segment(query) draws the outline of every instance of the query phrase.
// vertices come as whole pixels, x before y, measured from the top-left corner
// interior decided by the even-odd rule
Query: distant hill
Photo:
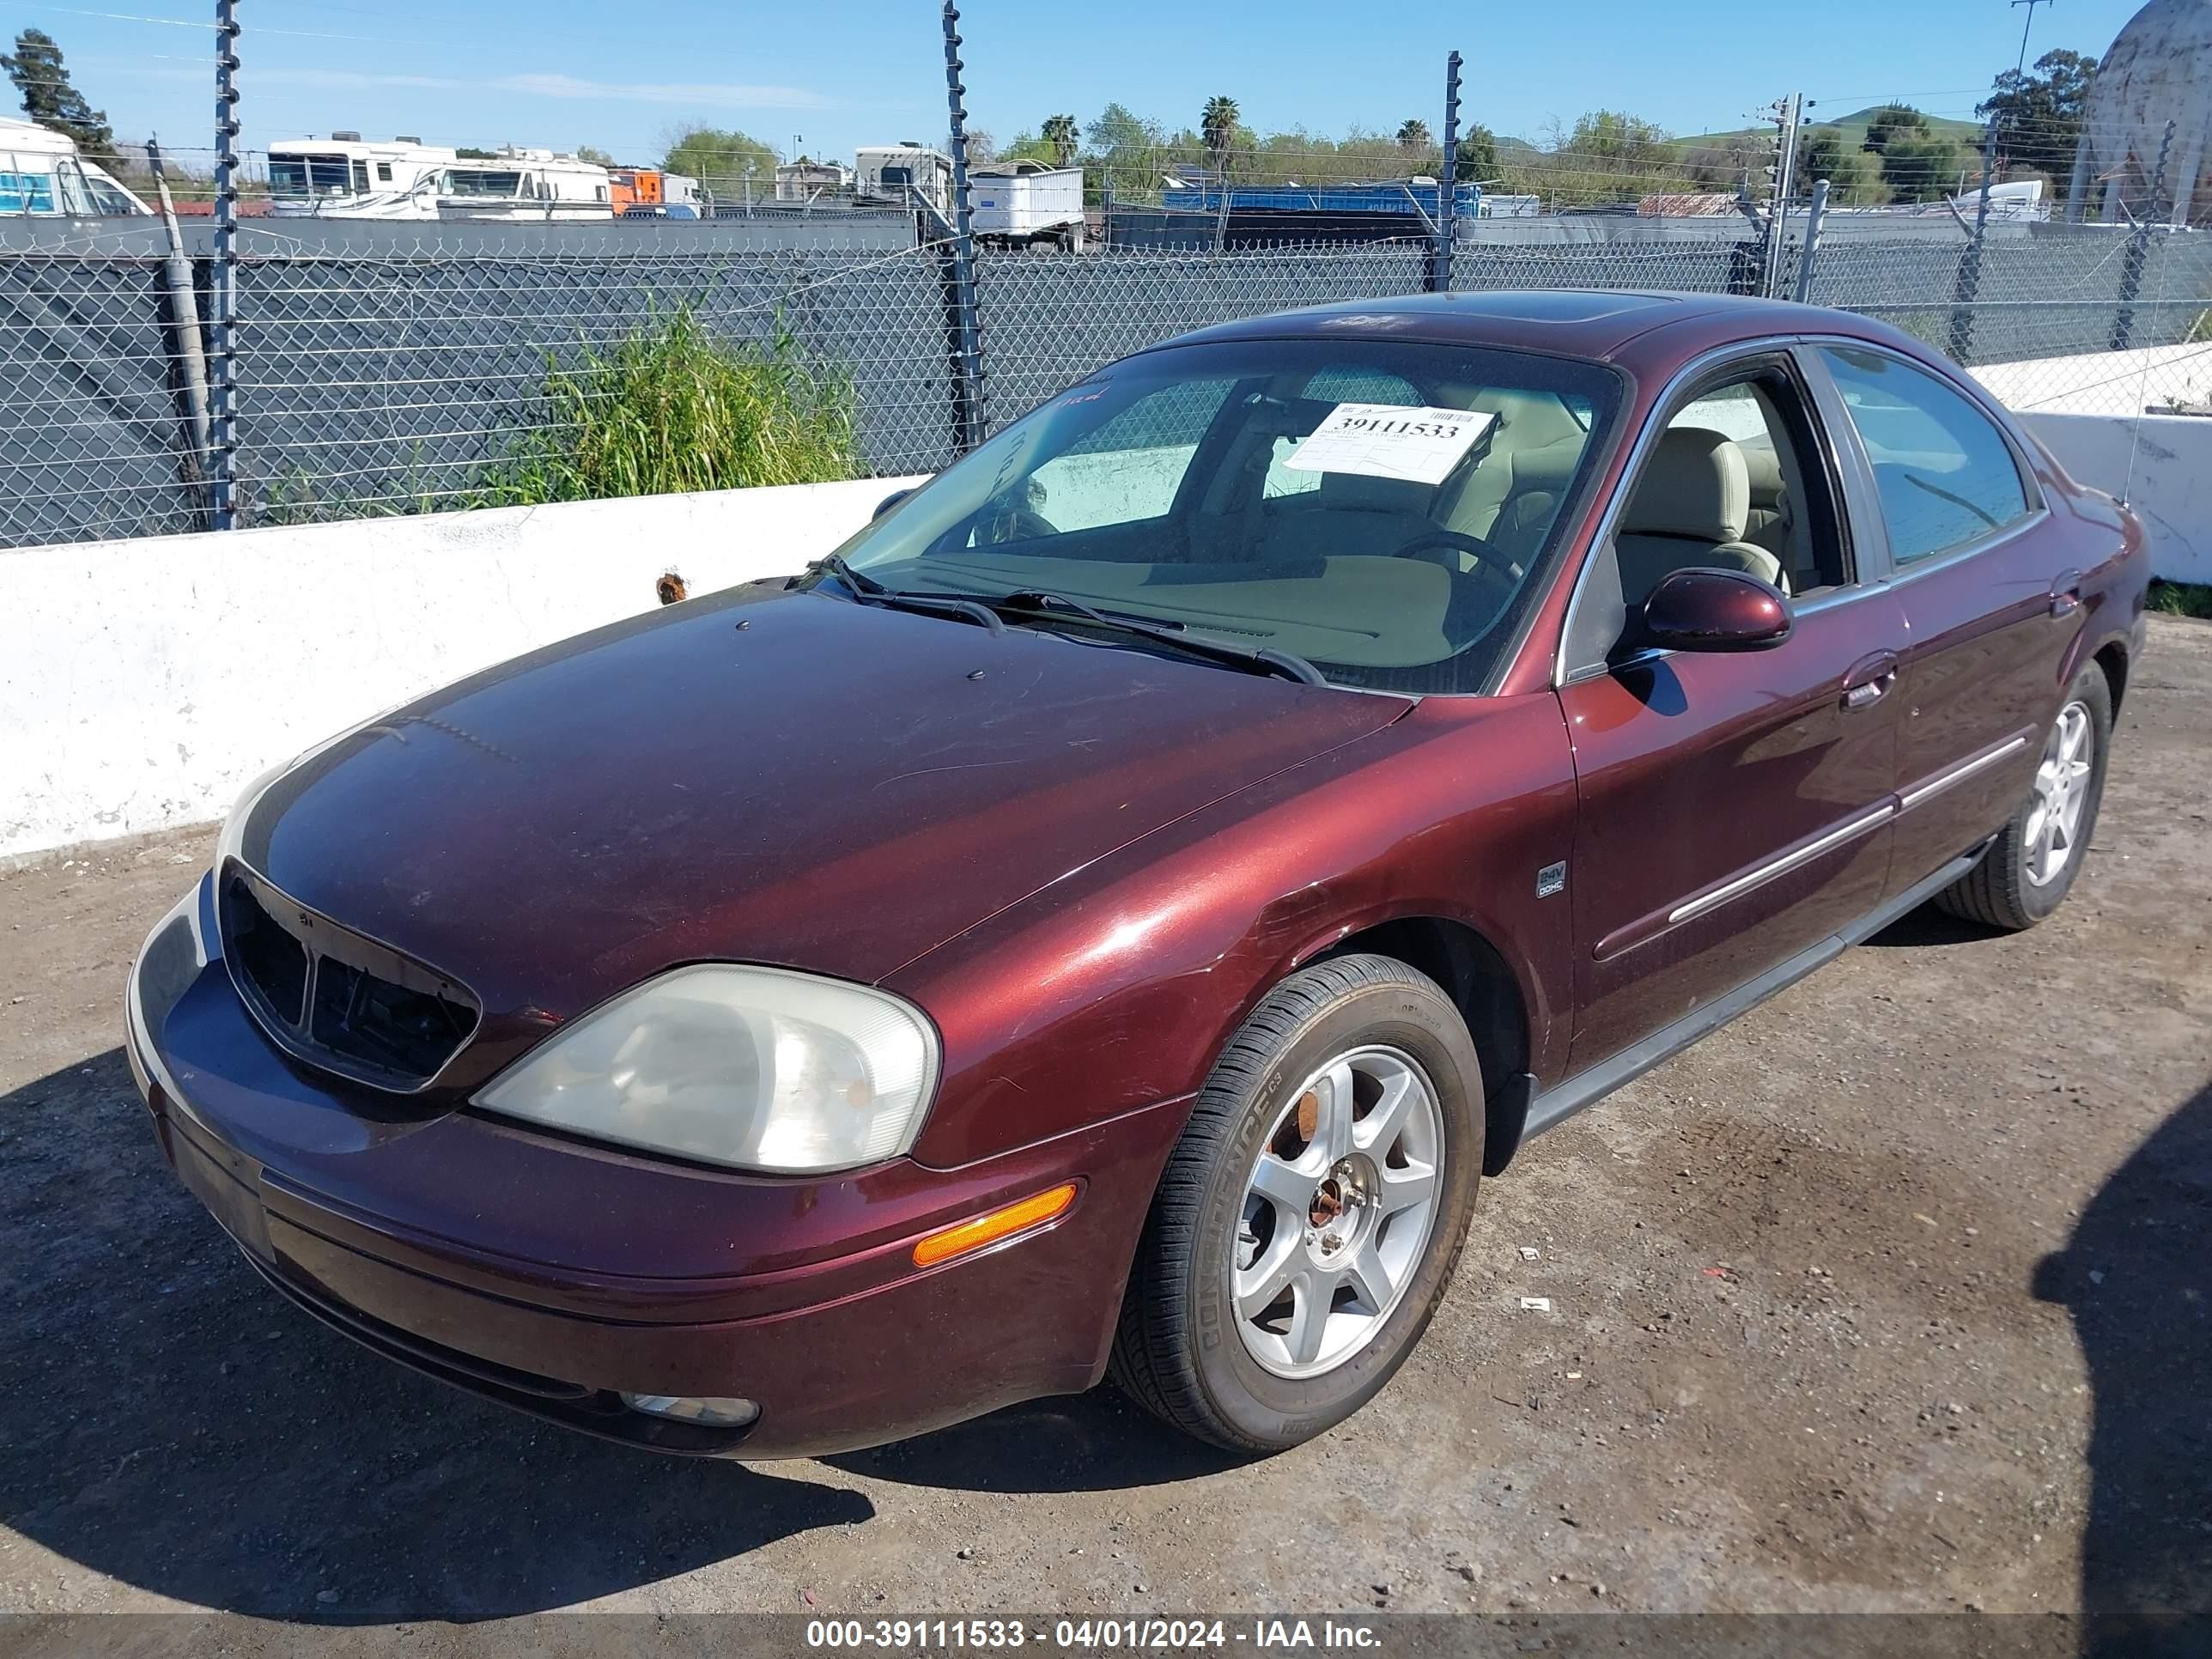
[[[1815,108],[1806,125],[1835,127],[1853,144],[1863,144],[1870,119],[1882,106],[1876,105],[1842,116],[1825,117]],[[1971,145],[1979,142],[1983,128],[1974,122],[1931,115],[1926,118],[1932,131]],[[1766,133],[1769,128],[1743,129],[1678,137],[1674,142],[1679,147],[1717,146],[1750,132]]]

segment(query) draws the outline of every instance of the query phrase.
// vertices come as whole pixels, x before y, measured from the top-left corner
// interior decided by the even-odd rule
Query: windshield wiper
[[[1249,648],[1192,636],[1178,623],[1152,622],[1102,611],[1067,596],[1041,590],[1020,590],[985,603],[996,611],[1038,616],[1066,615],[1107,631],[1144,637],[1173,649],[1251,671],[1275,674],[1313,686],[1328,684],[1314,665],[1296,654],[1270,647]]]
[[[841,555],[832,553],[807,565],[806,574],[832,575],[846,586],[858,602],[933,614],[961,616],[978,623],[996,635],[1006,633],[1006,622],[988,605],[966,597],[921,594],[895,589],[851,567]]]

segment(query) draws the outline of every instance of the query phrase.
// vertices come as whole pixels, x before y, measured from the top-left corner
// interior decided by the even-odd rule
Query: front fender
[[[1566,902],[1537,897],[1536,872],[1570,855],[1576,797],[1571,753],[1558,702],[1548,691],[1504,699],[1435,699],[1374,737],[1252,786],[1060,881],[899,969],[883,983],[928,1011],[945,1036],[944,1084],[914,1156],[935,1167],[953,1167],[1200,1088],[1223,1045],[1271,987],[1334,943],[1381,922],[1419,915],[1460,922],[1483,936],[1514,969],[1529,1020],[1532,1068],[1548,1075],[1565,1054],[1571,985],[1571,918]]]

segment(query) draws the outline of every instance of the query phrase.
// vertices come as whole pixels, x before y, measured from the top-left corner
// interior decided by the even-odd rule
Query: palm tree
[[[1408,119],[1402,123],[1396,134],[1395,141],[1400,148],[1410,150],[1426,149],[1432,142],[1430,131],[1424,121],[1417,118]]]
[[[1240,111],[1235,100],[1226,95],[1217,95],[1209,99],[1203,109],[1200,125],[1201,138],[1217,171],[1224,170],[1228,153],[1233,145],[1240,121]]]
[[[1070,164],[1077,153],[1080,133],[1073,114],[1056,114],[1045,118],[1041,130],[1041,136],[1044,143],[1051,148],[1058,165],[1064,167]]]

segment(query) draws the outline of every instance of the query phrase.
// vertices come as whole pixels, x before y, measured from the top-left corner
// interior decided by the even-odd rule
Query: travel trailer
[[[100,166],[82,157],[70,136],[31,122],[0,117],[0,216],[89,218],[146,216],[149,208]]]
[[[455,149],[403,137],[386,142],[363,141],[359,132],[338,131],[324,140],[305,139],[272,144],[269,155],[272,216],[386,220],[555,221],[611,219],[614,213],[612,181],[606,167],[548,149],[507,146],[486,155],[463,157]]]

